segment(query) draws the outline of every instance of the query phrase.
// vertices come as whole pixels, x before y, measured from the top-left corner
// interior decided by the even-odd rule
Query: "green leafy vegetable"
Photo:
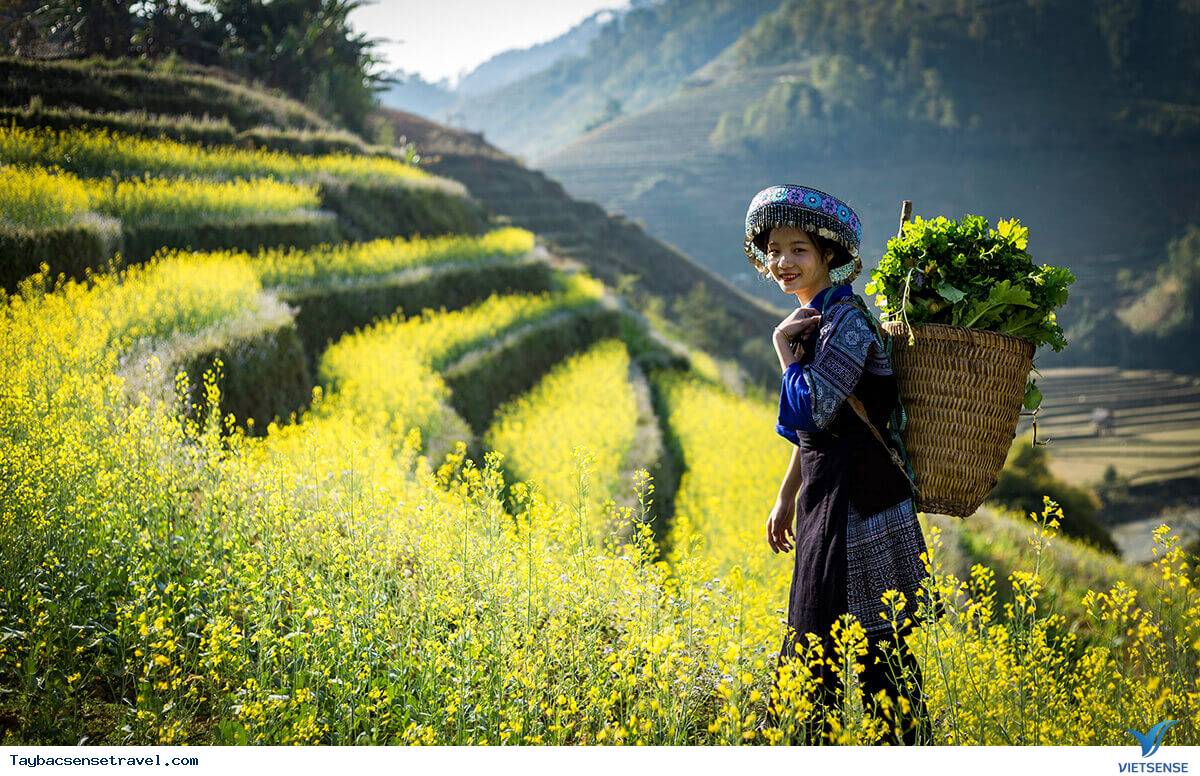
[[[989,330],[1022,338],[1037,346],[1048,344],[1056,351],[1061,351],[1067,344],[1054,310],[1067,302],[1069,285],[1076,280],[1069,268],[1035,264],[1027,249],[1030,230],[1015,219],[999,220],[993,230],[983,216],[967,215],[957,221],[940,216],[927,220],[918,216],[905,224],[900,236],[889,239],[885,252],[865,288],[883,312],[883,320],[905,319],[910,325],[934,323]],[[1025,394],[1025,409],[1035,409],[1041,403],[1041,393],[1031,381]]]
[[[1033,410],[1039,406],[1043,398],[1042,392],[1037,386],[1035,381],[1031,379],[1027,381],[1024,397],[1023,404],[1024,409]]]
[[[889,239],[886,250],[864,291],[875,296],[886,320],[905,316],[910,324],[938,323],[984,329],[1021,337],[1036,345],[1049,344],[1058,352],[1067,346],[1053,309],[1065,304],[1074,275],[1067,268],[1035,264],[1027,250],[1029,230],[1016,219],[1000,220],[993,230],[982,216],[967,215],[957,222],[941,216],[928,220],[918,216],[904,226],[902,236]]]

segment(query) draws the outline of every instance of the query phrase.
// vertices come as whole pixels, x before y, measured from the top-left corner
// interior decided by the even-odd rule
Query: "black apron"
[[[796,503],[795,555],[788,607],[788,625],[799,634],[810,631],[827,636],[836,617],[848,611],[847,584],[846,527],[851,502],[859,515],[873,515],[911,496],[907,480],[848,402],[844,402],[827,429],[815,432],[795,430],[800,443],[801,484]],[[895,376],[863,373],[853,393],[862,401],[869,417],[882,433],[898,395]],[[786,637],[780,653],[793,654],[794,643]]]

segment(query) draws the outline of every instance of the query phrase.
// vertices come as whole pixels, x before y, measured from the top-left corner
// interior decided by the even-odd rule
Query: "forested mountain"
[[[614,11],[602,10],[594,13],[564,33],[550,40],[522,49],[510,49],[495,55],[473,69],[452,86],[449,77],[432,83],[416,73],[398,71],[391,74],[392,82],[380,98],[383,104],[425,117],[440,120],[454,118],[454,106],[461,98],[486,94],[552,66],[561,59],[585,54],[589,43],[603,26],[614,18]]]
[[[523,154],[574,193],[634,218],[654,234],[764,298],[778,301],[775,289],[756,283],[740,251],[741,220],[752,193],[774,181],[803,182],[840,194],[856,206],[864,220],[864,263],[871,268],[893,232],[900,199],[912,199],[919,215],[1018,217],[1032,229],[1035,258],[1072,267],[1079,279],[1062,317],[1083,344],[1113,307],[1130,304],[1155,286],[1170,243],[1200,220],[1197,147],[1200,141],[1200,4],[1192,0],[897,0],[890,2],[799,0],[739,4],[674,0],[629,14],[600,33],[584,59],[567,61],[480,99],[463,111],[469,125],[506,150]],[[1096,341],[1059,357],[1103,351]]]
[[[670,0],[630,10],[599,30],[584,57],[564,59],[548,69],[500,89],[463,102],[455,108],[465,127],[483,130],[492,143],[519,154],[536,157],[586,132],[653,105],[674,91],[689,76],[735,42],[758,18],[776,6],[779,0]]]
[[[804,77],[780,80],[753,97],[744,111],[725,114],[715,142],[724,146],[741,139],[794,145],[804,136],[792,131],[796,121],[832,140],[846,140],[845,130],[855,128],[864,140],[893,138],[892,131],[927,136],[933,130],[990,146],[1003,141],[1013,147],[1031,147],[1070,137],[1071,142],[1108,143],[1120,139],[1197,137],[1200,59],[1200,4],[1185,2],[1096,0],[1093,4],[1058,0],[960,0],[922,3],[826,2],[819,0],[786,0],[777,10],[763,18],[729,50],[727,60],[741,71],[789,62],[805,66]],[[1105,118],[1109,121],[1089,123],[1087,118]],[[890,133],[873,139],[870,131]]]
[[[478,95],[500,88],[553,65],[564,58],[580,56],[586,53],[588,46],[602,28],[616,17],[616,12],[605,9],[593,13],[564,33],[550,40],[522,49],[504,51],[488,59],[463,77],[455,88],[460,95]]]
[[[714,84],[735,74],[785,67],[788,71],[762,81],[734,110],[725,110],[713,145],[726,148],[739,142],[811,142],[814,133],[839,140],[892,138],[889,131],[942,129],[966,138],[1028,146],[1054,137],[1055,130],[1076,133],[1086,115],[1107,115],[1112,124],[1090,126],[1100,137],[1125,129],[1137,129],[1136,138],[1194,139],[1200,129],[1198,70],[1200,66],[1200,4],[1194,0],[906,0],[781,0],[743,3],[671,0],[627,11],[599,29],[584,57],[561,61],[497,94],[497,84],[462,91],[480,97],[478,105],[461,105],[468,127],[483,130],[501,147],[537,158],[552,153],[595,119],[585,108],[611,99],[621,105],[609,118],[631,114],[666,98]],[[486,107],[502,99],[513,117],[488,118]],[[508,52],[491,60],[497,63],[522,52]],[[807,133],[798,136],[794,122],[804,123]]]
[[[447,79],[432,83],[413,73],[400,72],[393,74],[394,81],[380,97],[384,105],[431,119],[459,124],[475,122],[475,113],[481,109],[474,101],[480,100],[487,104],[493,94],[514,83],[535,77],[567,60],[579,59],[588,55],[590,45],[600,32],[619,24],[624,15],[638,9],[648,9],[660,0],[633,0],[627,6],[615,9],[602,9],[593,13],[563,33],[549,40],[521,49],[509,49],[493,56],[469,72],[455,85]]]

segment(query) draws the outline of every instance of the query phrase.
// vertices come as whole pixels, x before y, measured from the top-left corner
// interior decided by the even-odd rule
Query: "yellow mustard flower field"
[[[520,509],[505,510],[495,453],[480,465],[453,453],[435,467],[416,451],[439,402],[432,362],[461,341],[543,312],[553,300],[499,298],[448,323],[452,314],[381,323],[330,350],[322,364],[330,391],[293,425],[258,438],[180,422],[171,405],[127,401],[116,374],[121,356],[137,342],[216,326],[264,293],[249,261],[188,255],[40,293],[32,284],[3,301],[3,633],[0,655],[9,708],[36,732],[66,717],[97,736],[143,742],[783,742],[809,724],[804,670],[791,673],[780,689],[792,710],[780,727],[762,726],[788,564],[755,549],[761,528],[756,510],[781,459],[738,455],[775,444],[745,417],[770,413],[696,380],[671,384],[672,419],[691,455],[678,499],[672,559],[655,562],[645,526],[624,546],[598,542],[578,524],[570,494],[549,500],[535,485],[515,489]],[[1013,574],[1014,601],[999,605],[992,571],[976,565],[967,579],[938,575],[955,615],[916,635],[938,733],[947,743],[1116,743],[1127,719],[1187,715],[1200,699],[1195,682],[1200,623],[1194,580],[1178,548],[1165,542],[1155,567],[1159,597],[1141,601],[1124,583],[1089,593],[1082,603],[1093,629],[1085,644],[1062,615],[1040,608],[1039,563],[1063,515],[1051,504],[1030,526],[1029,568]],[[864,717],[852,692],[842,708],[826,710],[835,742],[870,742],[882,721]],[[621,369],[620,349],[608,344],[547,380],[569,380],[571,369]],[[564,455],[535,464],[547,482],[569,481],[577,462]],[[850,622],[839,641],[845,654],[822,656],[852,670],[862,631]],[[707,459],[702,439],[717,432],[726,441],[725,455]],[[721,462],[763,460],[762,470]]]

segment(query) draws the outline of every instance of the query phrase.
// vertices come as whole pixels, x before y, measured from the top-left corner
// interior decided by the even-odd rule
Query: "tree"
[[[1041,446],[1034,446],[1031,435],[1024,435],[1011,445],[1005,464],[999,475],[997,484],[988,499],[1010,509],[1017,509],[1026,514],[1041,511],[1043,495],[1050,495],[1064,510],[1063,534],[1089,543],[1106,552],[1117,554],[1118,550],[1107,529],[1096,520],[1101,505],[1098,497],[1088,489],[1070,484],[1054,477],[1049,468],[1047,451]]]
[[[120,57],[128,55],[135,24],[130,0],[54,0],[38,3],[27,3],[20,0],[13,5],[25,12],[12,15],[8,27],[25,35],[37,30],[41,37],[40,44],[82,56]],[[33,42],[25,38],[24,43],[28,48]],[[12,45],[13,35],[6,35],[9,39],[8,45]]]
[[[349,23],[349,15],[363,4],[363,0],[215,0],[213,5],[227,33],[221,55],[228,68],[258,78],[321,111],[332,113],[332,118],[359,132],[366,130],[367,117],[375,102],[375,93],[386,79],[375,71],[381,61],[374,53],[376,41],[353,31]]]
[[[695,282],[686,296],[674,300],[671,305],[671,312],[675,323],[688,343],[708,351],[723,352],[738,344],[740,339],[735,323],[723,306],[713,297],[704,283]]]
[[[138,19],[138,28],[133,37],[133,48],[138,53],[153,58],[177,56],[189,62],[205,65],[218,65],[221,48],[225,35],[221,22],[210,12],[190,6],[183,0],[143,0]]]

